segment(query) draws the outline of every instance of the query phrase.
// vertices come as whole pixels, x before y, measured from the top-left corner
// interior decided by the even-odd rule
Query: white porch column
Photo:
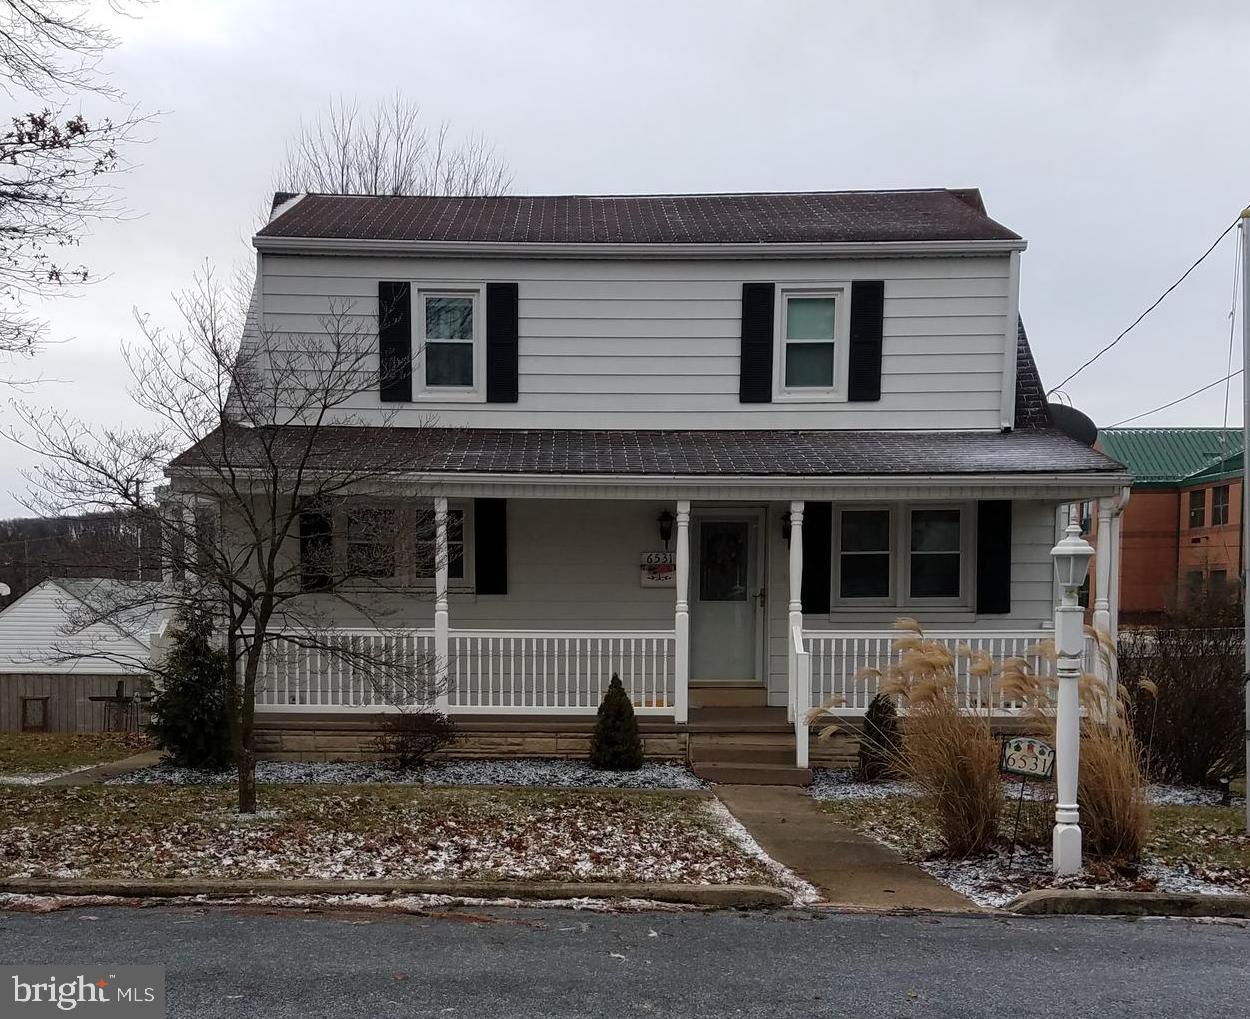
[[[689,542],[690,500],[678,500],[676,508],[676,552],[675,575],[676,590],[675,609],[675,690],[674,721],[682,725],[688,721],[689,653]]]
[[[790,505],[790,536],[788,570],[789,576],[788,620],[786,639],[788,648],[792,646],[794,627],[802,628],[802,594],[804,501],[792,501]],[[789,722],[795,722],[797,713],[795,693],[793,688],[796,678],[792,673],[787,679],[791,687],[787,699]],[[804,710],[810,708],[810,704],[805,706],[799,705]]]
[[[436,703],[438,710],[446,712],[449,700],[447,687],[449,644],[449,617],[448,594],[449,579],[448,556],[448,502],[446,496],[439,496],[434,499],[435,521],[435,591],[434,624],[437,692]]]
[[[1091,621],[1095,631],[1109,636],[1111,632],[1110,611],[1110,593],[1112,582],[1111,568],[1113,536],[1112,530],[1113,506],[1111,499],[1101,498],[1096,502],[1097,524],[1095,539],[1095,554],[1094,601]],[[1108,686],[1108,696],[1112,694],[1111,685],[1113,680],[1105,652],[1100,647],[1095,655],[1093,672]]]

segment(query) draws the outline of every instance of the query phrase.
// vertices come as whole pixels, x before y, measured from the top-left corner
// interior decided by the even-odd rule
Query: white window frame
[[[415,297],[412,324],[414,396],[419,399],[444,402],[485,402],[485,283],[413,282],[411,286]],[[469,386],[431,386],[427,384],[425,351],[428,341],[426,335],[426,300],[443,297],[462,298],[467,297],[472,300],[472,358],[473,384]],[[434,343],[454,343],[466,341],[435,340]]]
[[[972,610],[975,604],[975,548],[976,504],[968,501],[949,502],[888,503],[851,503],[835,506],[833,523],[831,577],[831,609],[926,608],[951,608]],[[911,517],[913,510],[954,509],[960,511],[960,595],[956,598],[920,598],[911,596]],[[841,597],[841,522],[843,513],[866,510],[890,512],[891,593],[887,599]]]
[[[851,283],[846,281],[796,284],[783,284],[778,287],[774,319],[774,363],[773,395],[776,402],[845,402],[847,398],[847,378],[849,362],[849,343]],[[787,307],[791,298],[831,298],[835,300],[833,370],[832,386],[826,387],[787,387],[785,381],[786,348],[789,342],[786,337]],[[796,340],[797,344],[825,342]]]

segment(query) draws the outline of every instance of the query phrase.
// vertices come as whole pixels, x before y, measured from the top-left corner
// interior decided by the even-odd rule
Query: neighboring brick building
[[[1165,611],[1197,593],[1228,591],[1230,598],[1238,593],[1243,561],[1241,523],[1243,460],[1241,429],[1207,428],[1127,428],[1101,430],[1098,447],[1128,467],[1134,479],[1131,498],[1122,516],[1119,621],[1129,624],[1154,622]],[[1096,514],[1091,529],[1097,530]]]

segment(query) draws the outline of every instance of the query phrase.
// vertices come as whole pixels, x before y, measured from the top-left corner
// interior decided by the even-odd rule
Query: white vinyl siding
[[[5,607],[0,614],[0,673],[60,673],[124,675],[136,672],[140,661],[146,660],[148,647],[109,624],[98,623],[77,632],[67,632],[84,607],[52,581],[44,581]],[[57,648],[79,654],[100,651],[105,657],[63,659],[56,653]]]
[[[345,311],[344,324],[363,333],[375,328],[378,279],[409,278],[426,287],[453,290],[494,280],[519,283],[519,400],[513,404],[481,405],[429,394],[395,411],[395,424],[418,424],[433,412],[444,425],[476,427],[998,429],[1001,416],[1005,336],[1010,315],[1009,257],[713,261],[429,259],[266,254],[262,259],[261,312],[268,340],[278,349],[322,332],[330,307]],[[831,404],[826,396],[791,395],[770,405],[738,402],[742,282],[765,281],[787,286],[885,279],[881,401]],[[343,414],[383,420],[387,412],[375,394],[364,394]]]

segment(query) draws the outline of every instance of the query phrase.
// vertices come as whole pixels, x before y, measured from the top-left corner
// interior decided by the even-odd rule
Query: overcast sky
[[[1233,2],[888,2],[564,2],[239,0],[160,0],[136,21],[115,23],[123,43],[105,61],[114,83],[143,109],[164,111],[144,143],[125,152],[137,165],[117,182],[132,218],[97,227],[82,256],[105,280],[47,309],[57,344],[19,370],[50,378],[19,398],[61,406],[91,420],[116,423],[127,407],[119,341],[135,335],[132,308],[173,323],[168,296],[206,262],[227,267],[248,255],[247,241],[290,133],[340,92],[366,106],[398,89],[420,101],[428,118],[487,136],[509,161],[519,193],[595,193],[980,186],[992,216],[1026,237],[1020,304],[1046,384],[1052,386],[1150,304],[1250,202],[1250,132],[1246,126],[1250,4]],[[1226,374],[1235,233],[1142,325],[1065,392],[1104,426],[1163,403]],[[1221,424],[1225,418],[1223,386],[1141,424]],[[19,514],[21,450],[0,445],[0,515]],[[1234,385],[1228,422],[1241,423],[1239,381]],[[5,398],[0,423],[13,419]]]

